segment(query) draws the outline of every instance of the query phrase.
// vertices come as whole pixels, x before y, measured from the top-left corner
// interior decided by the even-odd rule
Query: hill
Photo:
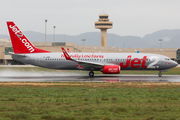
[[[143,38],[136,36],[120,36],[116,34],[108,33],[107,36],[107,41],[108,47],[112,47],[131,48],[159,48],[160,46],[159,39],[163,39],[162,44],[162,48],[180,48],[180,29],[175,29],[173,30],[161,30],[154,32],[155,33],[145,35]],[[96,46],[100,46],[100,32],[86,32],[88,33],[83,33],[78,35],[74,35],[56,34],[55,37],[55,41],[58,42],[73,42],[78,45],[82,45],[83,43],[84,42],[80,40],[82,39],[86,39],[86,41],[84,43],[85,45]],[[45,34],[43,33],[31,31],[25,31],[24,34],[33,42],[44,42],[45,40]],[[48,34],[47,37],[47,42],[53,42],[53,34]],[[0,38],[6,38],[10,36],[4,35],[0,35]]]

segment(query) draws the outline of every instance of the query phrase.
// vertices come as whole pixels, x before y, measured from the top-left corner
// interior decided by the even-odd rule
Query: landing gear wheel
[[[163,75],[160,73],[157,75],[160,77]]]
[[[90,77],[93,77],[94,76],[94,72],[92,71],[90,71],[89,74]]]

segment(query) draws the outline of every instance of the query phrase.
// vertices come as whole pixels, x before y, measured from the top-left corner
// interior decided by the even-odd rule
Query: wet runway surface
[[[20,81],[37,82],[51,82],[49,81],[56,82],[180,82],[180,75],[164,75],[161,77],[156,76],[158,75],[96,75],[93,77],[91,77],[83,75],[74,75],[70,76],[64,75],[66,76],[0,76],[0,82],[7,81]]]

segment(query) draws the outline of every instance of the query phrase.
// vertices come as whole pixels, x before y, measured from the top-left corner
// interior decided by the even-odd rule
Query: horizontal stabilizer
[[[9,52],[5,54],[10,55],[23,57],[27,57],[26,56],[25,54],[14,54],[13,52]]]

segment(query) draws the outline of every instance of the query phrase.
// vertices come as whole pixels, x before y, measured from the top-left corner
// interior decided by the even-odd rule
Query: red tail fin
[[[33,45],[26,37],[21,31],[15,24],[15,23],[10,21],[8,22],[7,23],[7,24],[11,40],[13,48],[15,54],[22,53],[49,53],[51,52],[47,51],[34,47]]]

